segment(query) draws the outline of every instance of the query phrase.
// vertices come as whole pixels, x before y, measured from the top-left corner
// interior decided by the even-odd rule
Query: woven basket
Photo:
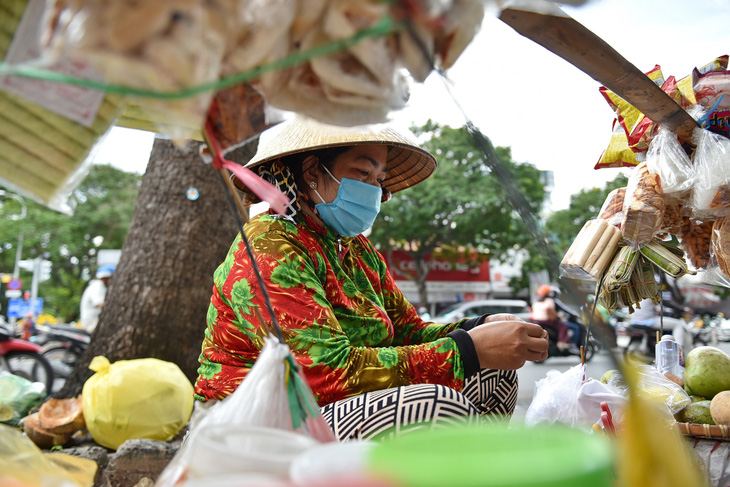
[[[730,427],[723,425],[712,425],[689,423],[678,422],[679,429],[684,435],[700,438],[710,439],[722,441],[730,441]]]

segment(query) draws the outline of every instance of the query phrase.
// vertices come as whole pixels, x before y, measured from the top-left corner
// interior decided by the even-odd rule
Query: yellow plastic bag
[[[59,453],[45,454],[26,436],[17,429],[6,425],[0,425],[0,486],[43,487],[51,486],[58,487],[89,487],[93,485],[97,467],[96,462],[88,459],[72,457],[68,455]]]
[[[113,365],[104,356],[95,356],[88,368],[96,372],[84,385],[82,393],[84,417],[88,430],[96,442],[108,448],[116,449],[128,439],[143,438],[165,441],[171,440],[189,420],[193,406],[193,386],[177,365],[154,358],[116,361]]]

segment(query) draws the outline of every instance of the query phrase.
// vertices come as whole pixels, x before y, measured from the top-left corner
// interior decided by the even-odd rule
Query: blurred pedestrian
[[[80,306],[80,322],[83,329],[90,333],[96,328],[101,311],[104,304],[108,286],[111,279],[115,271],[116,266],[112,265],[102,265],[96,272],[96,278],[90,281],[82,296]]]

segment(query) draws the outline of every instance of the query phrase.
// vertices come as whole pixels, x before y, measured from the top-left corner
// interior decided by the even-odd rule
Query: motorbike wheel
[[[81,353],[77,350],[73,348],[60,345],[56,345],[47,349],[44,349],[42,353],[45,358],[49,361],[56,377],[63,378],[67,378],[81,357]]]
[[[19,350],[21,351],[10,351],[3,356],[10,373],[24,378],[33,382],[39,382],[45,385],[47,394],[53,393],[53,387],[55,376],[50,363],[42,355],[35,352]]]

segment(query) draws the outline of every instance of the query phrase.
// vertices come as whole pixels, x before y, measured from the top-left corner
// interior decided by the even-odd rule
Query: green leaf
[[[396,350],[392,348],[379,348],[377,355],[378,359],[382,364],[385,368],[390,369],[395,366],[398,362],[398,354]]]

